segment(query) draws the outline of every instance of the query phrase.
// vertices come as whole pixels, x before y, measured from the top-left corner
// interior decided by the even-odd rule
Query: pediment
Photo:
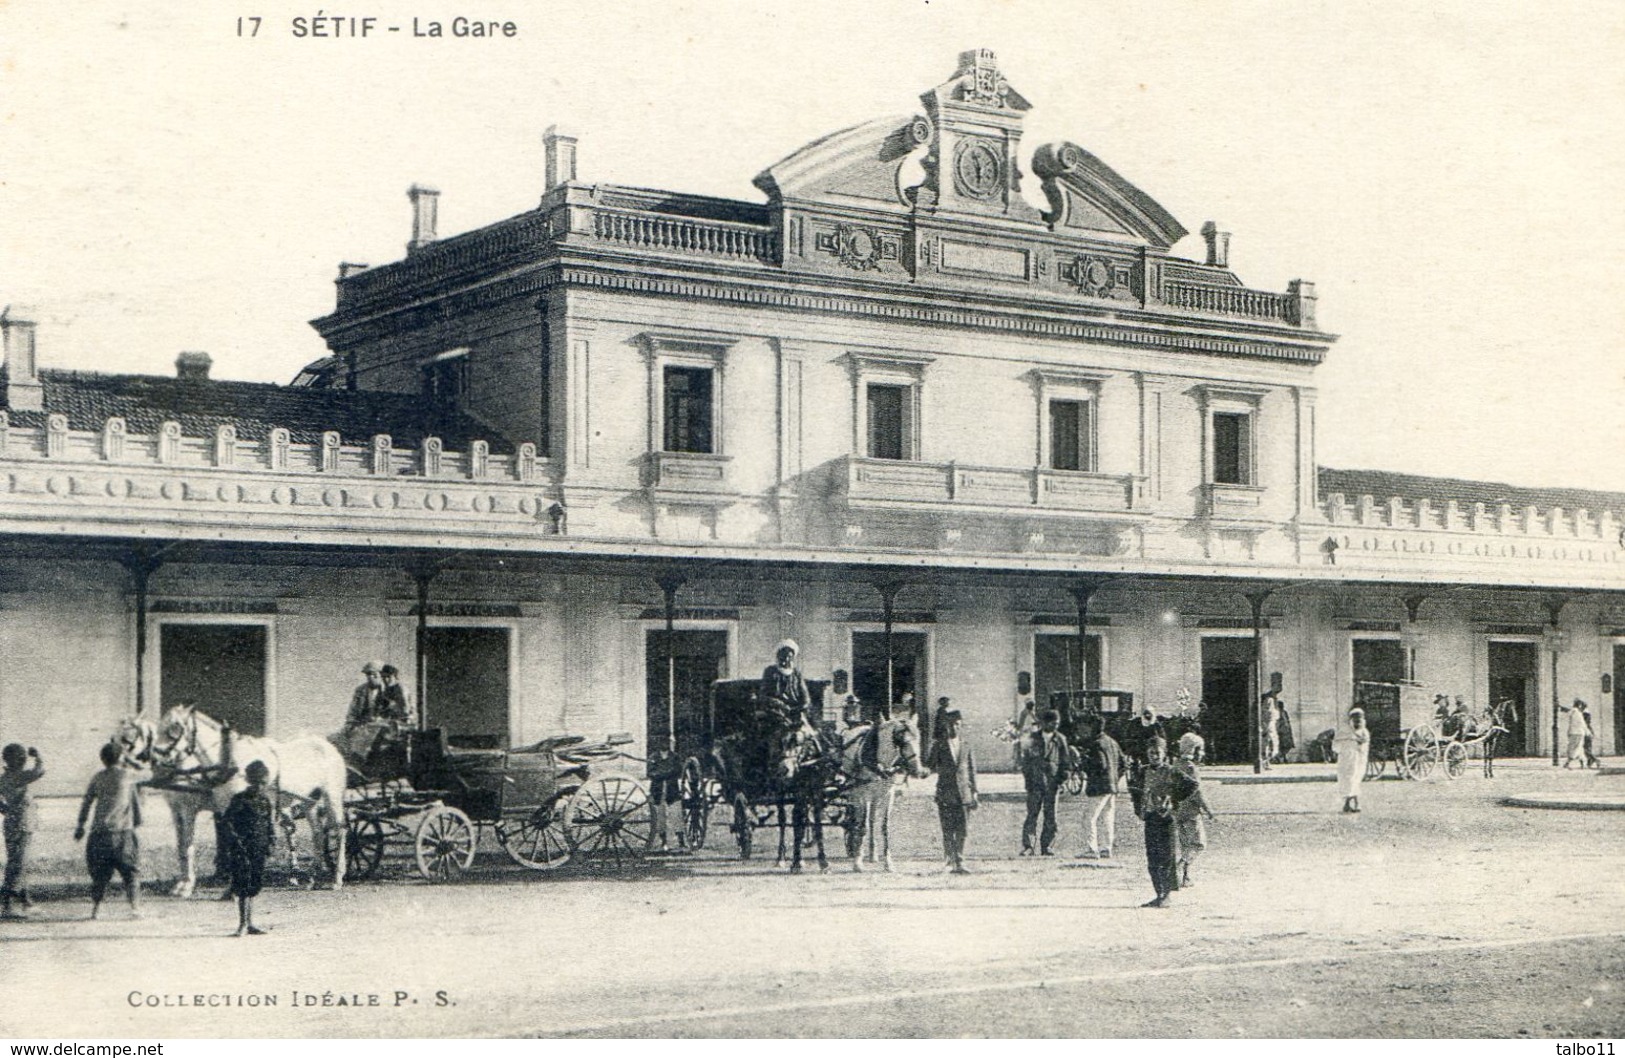
[[[929,142],[932,133],[925,118],[906,114],[873,120],[828,135],[807,145],[766,169],[752,182],[774,202],[786,200],[834,202],[902,207],[908,205],[899,186],[899,174],[906,159]]]
[[[1056,233],[1100,233],[1136,239],[1159,249],[1167,249],[1188,233],[1177,220],[1157,203],[1085,149],[1069,142],[1041,146],[1033,157],[1033,171],[1042,181],[1042,186],[1051,207],[1043,218]]]

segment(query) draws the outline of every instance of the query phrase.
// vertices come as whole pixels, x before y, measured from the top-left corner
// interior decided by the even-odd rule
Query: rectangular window
[[[1243,413],[1215,412],[1212,416],[1213,446],[1213,482],[1220,484],[1252,485],[1251,416]]]
[[[460,409],[467,395],[469,374],[469,357],[465,355],[455,355],[431,362],[422,368],[423,394],[432,410],[441,413],[454,412]]]
[[[713,374],[710,369],[666,365],[664,369],[664,451],[713,454]]]
[[[1076,400],[1051,400],[1049,404],[1051,452],[1050,467],[1058,470],[1089,471],[1094,469],[1094,456],[1092,444],[1091,402]]]
[[[898,385],[870,384],[867,388],[868,438],[868,454],[871,459],[903,460],[911,457],[905,411],[908,396],[907,387]]]

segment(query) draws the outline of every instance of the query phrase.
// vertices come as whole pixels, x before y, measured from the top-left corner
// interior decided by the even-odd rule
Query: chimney
[[[338,267],[338,280],[344,280],[360,272],[367,270],[370,266],[364,263],[346,262],[341,262]]]
[[[4,398],[6,405],[12,411],[43,411],[43,388],[37,373],[37,357],[35,340],[37,313],[30,308],[12,304],[0,313],[0,330],[3,334],[4,357],[7,374]]]
[[[576,181],[576,165],[577,138],[561,131],[557,125],[548,127],[544,133],[545,159],[545,191],[550,191],[561,184]]]
[[[213,358],[206,352],[198,351],[183,351],[178,355],[176,362],[177,378],[182,381],[193,382],[201,382],[208,381]]]
[[[1228,268],[1228,250],[1231,233],[1219,231],[1215,222],[1208,220],[1200,231],[1207,245],[1207,254],[1206,265],[1223,268]]]
[[[409,188],[407,193],[413,207],[413,219],[412,238],[408,245],[408,253],[415,252],[436,240],[438,190],[415,184]]]

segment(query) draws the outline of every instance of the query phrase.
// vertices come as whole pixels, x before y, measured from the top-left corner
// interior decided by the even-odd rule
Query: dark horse
[[[810,824],[820,872],[828,872],[828,863],[823,833],[823,819],[831,792],[839,786],[841,755],[839,743],[832,744],[809,727],[802,725],[783,732],[780,737],[778,757],[773,776],[773,785],[777,791],[780,834],[778,863],[783,864],[785,848],[785,808],[788,803],[791,810],[793,833],[790,871],[798,874],[802,869],[802,852]]]
[[[821,827],[831,791],[840,785],[840,743],[827,741],[798,717],[782,716],[766,711],[757,714],[749,729],[719,741],[716,748],[724,797],[733,807],[733,830],[743,858],[749,858],[752,846],[751,832],[754,825],[769,825],[770,812],[775,813],[779,832],[777,864],[782,866],[789,857],[792,871],[799,872],[809,826],[821,869],[828,865]]]

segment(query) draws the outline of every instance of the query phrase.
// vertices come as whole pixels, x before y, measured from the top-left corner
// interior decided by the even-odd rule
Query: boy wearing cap
[[[1203,795],[1197,766],[1205,748],[1205,740],[1193,732],[1186,732],[1178,742],[1179,759],[1174,765],[1174,769],[1190,781],[1190,785],[1181,791],[1182,795],[1174,804],[1174,815],[1177,827],[1178,845],[1178,878],[1180,888],[1191,886],[1190,867],[1199,853],[1207,847],[1207,832],[1203,820],[1211,821],[1214,817]]]
[[[928,768],[937,774],[936,800],[942,829],[945,857],[951,873],[968,874],[963,861],[968,828],[968,813],[978,805],[975,764],[972,750],[960,737],[961,713],[944,698],[939,702],[941,727],[931,748]]]
[[[0,887],[0,919],[22,919],[32,904],[26,886],[26,865],[30,837],[37,824],[37,812],[30,786],[46,773],[36,749],[12,742],[3,749],[4,772],[0,772],[0,812],[4,812],[4,835],[6,858],[3,887]]]
[[[263,761],[256,760],[249,763],[243,774],[249,786],[234,796],[223,817],[230,853],[230,869],[239,909],[239,924],[234,936],[261,935],[267,931],[253,925],[252,900],[261,892],[265,865],[274,842],[273,809],[265,791],[269,770]]]
[[[124,766],[119,748],[110,742],[101,748],[100,757],[104,769],[91,780],[83,799],[74,835],[76,841],[86,839],[86,821],[94,815],[86,847],[86,860],[91,879],[92,919],[97,918],[108,885],[114,873],[118,873],[123,881],[132,918],[140,918],[138,877],[139,869],[139,845],[136,830],[142,823],[141,804],[136,771]]]

